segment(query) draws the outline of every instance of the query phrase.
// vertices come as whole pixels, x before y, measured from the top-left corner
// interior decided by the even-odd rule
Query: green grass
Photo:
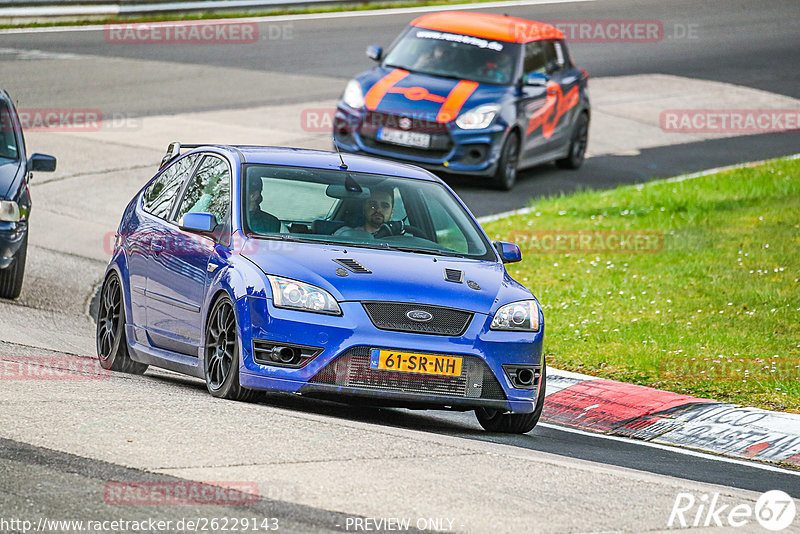
[[[59,20],[32,22],[27,22],[15,24],[6,23],[0,24],[0,29],[15,28],[27,28],[61,26],[117,24],[174,21],[188,21],[214,19],[226,19],[321,13],[374,10],[430,6],[439,6],[465,4],[476,4],[492,2],[497,0],[422,0],[412,1],[359,2],[308,7],[293,7],[265,10],[237,11],[208,11],[112,17],[89,17],[85,19],[73,20]]]
[[[512,276],[531,289],[541,301],[546,320],[545,351],[549,366],[703,397],[752,406],[800,413],[800,160],[776,160],[769,163],[678,182],[664,181],[600,192],[585,192],[535,201],[533,211],[484,225],[491,238],[517,240],[523,248],[523,262],[506,266]],[[652,232],[663,237],[658,250],[640,253],[584,252],[577,250],[545,253],[531,244],[544,243],[543,236],[559,232],[610,233]],[[530,231],[539,241],[523,238]]]

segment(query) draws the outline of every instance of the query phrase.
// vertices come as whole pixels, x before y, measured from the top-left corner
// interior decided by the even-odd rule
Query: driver
[[[338,235],[348,237],[367,237],[374,238],[376,233],[380,230],[382,226],[390,220],[393,212],[394,204],[394,192],[392,188],[373,188],[370,192],[370,197],[364,201],[362,211],[365,221],[364,225],[357,227],[351,227],[345,226],[337,230],[333,235]]]
[[[433,43],[432,47],[420,55],[414,64],[412,68],[416,70],[420,70],[441,69],[447,47],[446,43],[437,41]]]

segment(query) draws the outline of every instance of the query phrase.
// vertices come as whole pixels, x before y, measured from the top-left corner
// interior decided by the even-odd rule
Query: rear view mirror
[[[216,216],[210,213],[198,212],[193,213],[187,213],[182,216],[179,225],[180,229],[186,231],[203,235],[208,235],[212,234],[217,225],[217,221]]]
[[[31,155],[28,161],[28,170],[38,172],[54,172],[56,169],[57,161],[55,157],[48,155],[35,153]]]
[[[546,74],[535,72],[531,72],[525,76],[524,81],[525,85],[532,86],[546,86],[550,78]]]
[[[371,45],[367,47],[366,52],[367,57],[375,61],[380,61],[382,58],[382,51],[383,53],[382,47],[375,45]]]
[[[521,261],[522,257],[521,251],[518,245],[514,243],[497,241],[493,243],[504,264],[505,263],[513,263]]]

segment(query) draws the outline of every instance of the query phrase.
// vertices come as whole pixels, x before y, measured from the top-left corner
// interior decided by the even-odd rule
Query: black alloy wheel
[[[516,182],[518,170],[520,144],[519,140],[519,136],[516,132],[512,132],[507,138],[503,145],[499,162],[492,184],[496,189],[508,191],[512,189]]]
[[[98,313],[96,333],[96,341],[97,355],[101,365],[105,369],[133,374],[143,374],[149,365],[132,360],[128,353],[125,331],[125,312],[120,281],[116,274],[111,274],[103,285]]]
[[[0,298],[15,299],[20,295],[22,287],[26,261],[28,236],[26,234],[20,247],[10,265],[4,269],[0,269]]]
[[[500,433],[523,434],[529,432],[535,427],[539,420],[542,412],[545,400],[546,380],[546,366],[544,360],[542,360],[542,370],[540,380],[540,385],[535,408],[533,412],[529,413],[516,414],[512,413],[502,413],[495,410],[480,408],[475,411],[477,419],[482,427],[487,431]]]
[[[589,119],[587,112],[582,112],[577,121],[569,149],[568,157],[555,161],[558,167],[566,169],[578,169],[582,164],[585,158],[585,154],[588,143]]]
[[[232,400],[246,401],[252,398],[254,391],[242,387],[239,382],[239,347],[236,316],[232,301],[226,296],[222,296],[215,303],[207,321],[204,354],[204,371],[207,387],[212,396]]]

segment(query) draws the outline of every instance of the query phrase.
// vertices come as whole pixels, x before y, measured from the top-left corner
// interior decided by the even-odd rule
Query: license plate
[[[370,368],[381,370],[451,376],[460,376],[462,369],[462,357],[412,353],[378,349],[371,349]]]
[[[401,145],[423,148],[428,148],[430,145],[430,134],[392,129],[382,127],[378,129],[377,136],[379,141]]]

